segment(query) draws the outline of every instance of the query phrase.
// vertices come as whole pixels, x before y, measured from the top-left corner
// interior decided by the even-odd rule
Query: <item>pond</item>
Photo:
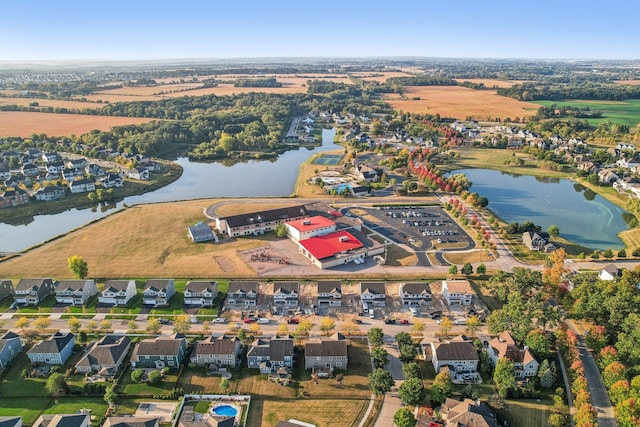
[[[193,162],[186,158],[180,158],[175,161],[183,167],[183,174],[179,179],[168,185],[155,191],[140,195],[128,197],[116,204],[94,208],[72,209],[58,214],[37,216],[27,225],[13,225],[0,223],[0,252],[17,252],[65,233],[121,209],[124,202],[130,206],[135,204],[206,198],[229,197],[267,197],[288,196],[293,192],[300,164],[315,153],[344,148],[334,143],[336,128],[322,130],[322,145],[318,147],[290,150],[271,160],[252,160],[227,166],[221,163],[205,163]]]
[[[570,180],[542,178],[523,175],[514,175],[495,170],[475,169],[462,169],[450,173],[464,173],[472,183],[471,191],[488,198],[490,210],[507,223],[532,221],[546,231],[550,225],[557,225],[560,231],[560,236],[575,243],[594,249],[619,249],[625,246],[617,235],[628,228],[623,217],[625,211],[592,191]]]

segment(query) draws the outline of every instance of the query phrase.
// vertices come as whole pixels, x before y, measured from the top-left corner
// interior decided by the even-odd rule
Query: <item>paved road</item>
[[[403,407],[398,391],[398,389],[404,380],[404,375],[402,371],[402,363],[399,359],[399,350],[394,340],[394,335],[385,335],[385,343],[383,347],[389,354],[389,363],[385,366],[385,370],[390,372],[395,381],[395,385],[393,386],[391,391],[385,394],[384,401],[377,420],[373,427],[389,427],[394,426],[393,417],[396,411]]]

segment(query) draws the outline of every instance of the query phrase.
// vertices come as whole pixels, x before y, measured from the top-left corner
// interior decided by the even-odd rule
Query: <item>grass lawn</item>
[[[17,315],[31,313],[51,313],[53,307],[56,303],[55,295],[51,294],[41,301],[40,305],[36,307],[19,307],[16,309]]]
[[[201,413],[203,414],[208,413],[209,407],[211,406],[211,402],[209,401],[197,401],[195,404],[194,408],[194,412]]]
[[[468,262],[470,263],[487,262],[494,261],[493,257],[489,255],[489,250],[481,250],[479,249],[471,252],[463,252],[459,253],[453,252],[446,252],[442,255],[448,263],[454,264],[461,265]],[[437,245],[440,247],[442,245]]]
[[[545,398],[541,403],[538,403],[534,400],[517,400],[519,401],[509,400],[505,400],[505,408],[502,412],[504,416],[508,419],[510,426],[525,427],[543,427],[548,426],[547,419],[551,413],[552,401]]]
[[[10,398],[2,397],[0,405],[0,416],[22,416],[24,425],[32,425],[40,415],[49,402],[49,398]]]
[[[283,386],[269,381],[267,374],[259,374],[258,369],[243,368],[240,373],[240,376],[236,383],[236,388],[235,392],[239,394],[248,394],[252,396],[257,396],[270,399],[279,399],[286,398],[294,400],[296,395],[295,381],[293,386]],[[233,377],[230,391],[233,392]]]
[[[49,400],[49,403],[44,411],[45,414],[71,414],[76,413],[79,409],[86,408],[91,410],[91,414],[97,416],[104,415],[107,409],[108,405],[102,397],[93,397],[76,396],[72,397],[60,397]]]
[[[217,392],[221,389],[219,388],[221,376],[208,376],[205,372],[206,367],[185,367],[179,380],[177,386],[183,388],[186,393],[192,393]],[[231,383],[230,392],[233,392],[236,385],[237,376],[235,380],[232,376]]]
[[[640,100],[634,99],[628,99],[630,100],[618,101],[575,100],[559,101],[547,101],[549,100],[534,101],[534,103],[547,106],[555,104],[559,107],[566,106],[571,106],[583,108],[589,107],[591,111],[599,111],[603,113],[603,118],[586,119],[591,125],[596,126],[600,123],[610,121],[614,123],[625,124],[632,128],[636,126],[640,121]]]
[[[15,357],[4,377],[0,386],[0,395],[7,398],[18,397],[49,398],[49,394],[45,387],[46,379],[34,378],[23,378],[22,373],[24,369],[30,369],[31,365],[26,353],[22,352]]]
[[[286,420],[292,418],[302,421],[311,423],[317,427],[352,427],[357,425],[369,404],[369,399],[343,399],[339,400],[323,399],[318,400],[312,399],[289,399],[285,400],[279,399],[265,399],[261,397],[252,397],[247,423],[247,427],[273,427],[281,420]]]
[[[152,396],[158,394],[165,394],[171,391],[175,387],[178,380],[177,374],[177,370],[172,370],[169,374],[165,376],[160,384],[156,385],[152,385],[145,383],[134,383],[131,379],[131,368],[129,365],[123,374],[116,390],[118,394],[125,395],[147,395]]]
[[[135,318],[138,313],[140,313],[142,305],[142,301],[143,297],[140,290],[138,288],[138,283],[136,287],[138,293],[132,298],[125,307],[114,307],[110,309],[110,314],[124,314],[135,315],[131,318]],[[106,317],[109,318],[109,316]]]
[[[121,416],[134,415],[140,403],[144,402],[153,401],[152,399],[144,398],[129,398],[119,397],[116,402],[116,406],[112,416]]]

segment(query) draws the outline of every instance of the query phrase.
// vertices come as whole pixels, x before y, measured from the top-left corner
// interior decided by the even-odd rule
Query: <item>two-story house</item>
[[[424,306],[431,302],[431,291],[428,283],[424,282],[408,282],[400,285],[399,290],[400,296],[403,306]]]
[[[136,285],[134,280],[106,280],[105,287],[100,294],[98,299],[100,304],[104,304],[118,306],[126,306],[130,299],[136,295]]]
[[[0,417],[0,427],[23,427],[22,417],[20,416],[4,416]]]
[[[43,155],[42,156],[41,160],[46,163],[62,162],[62,157],[56,152],[45,152],[41,154]]]
[[[55,294],[57,303],[76,305],[84,305],[88,299],[97,294],[97,287],[94,280],[63,280],[55,282]]]
[[[123,365],[126,356],[131,345],[131,339],[123,335],[106,335],[92,345],[89,349],[75,366],[77,372],[88,374],[89,373],[95,373],[104,377],[113,377]]]
[[[176,334],[172,336],[161,336],[154,338],[141,340],[134,348],[131,358],[131,366],[135,368],[150,369],[148,368],[162,369],[166,367],[171,368],[177,368],[184,360],[187,350],[187,344],[185,336],[181,334]]]
[[[107,417],[102,427],[159,427],[159,422],[164,420],[163,418],[155,417],[146,417],[124,416],[117,417]]]
[[[230,281],[227,296],[227,303],[231,306],[240,306],[249,307],[256,306],[258,297],[259,285],[259,281]]]
[[[490,341],[487,347],[487,353],[494,367],[496,366],[499,359],[505,358],[514,362],[515,376],[517,380],[536,376],[539,368],[539,363],[528,348],[529,347],[520,348],[516,345],[515,341],[509,332],[505,331]]]
[[[35,193],[36,200],[43,201],[50,201],[57,200],[65,196],[65,191],[62,187],[55,185],[50,185],[43,187],[39,188]]]
[[[14,293],[14,299],[16,304],[28,306],[37,306],[48,296],[54,293],[54,284],[51,278],[36,278],[32,279],[21,279],[16,286]]]
[[[299,297],[299,282],[274,282],[274,287],[273,302],[275,306],[280,307],[297,307],[299,303],[298,299]]]
[[[324,305],[327,305],[331,307],[340,307],[342,299],[341,286],[341,282],[336,280],[337,281],[318,281],[317,288],[318,306],[321,307]]]
[[[8,331],[0,339],[0,368],[5,368],[12,361],[14,357],[22,351],[22,346],[20,336],[13,332]]]
[[[214,281],[190,281],[185,285],[184,296],[184,304],[190,306],[207,307],[211,307],[215,298],[218,296],[218,284]]]
[[[83,179],[78,179],[71,182],[69,184],[70,191],[75,194],[79,193],[95,191],[96,189],[95,183],[91,179],[87,178],[81,178]]]
[[[90,423],[91,415],[89,411],[83,411],[82,413],[74,414],[42,414],[31,427],[90,427]]]
[[[441,293],[448,307],[458,305],[468,306],[472,304],[474,292],[469,281],[465,280],[443,280],[441,287]]]
[[[26,204],[30,202],[29,196],[27,192],[16,186],[13,190],[5,190],[1,197],[2,199],[2,203],[0,203],[0,207],[3,208],[19,206]]]
[[[240,365],[240,358],[242,346],[240,340],[236,337],[225,337],[224,335],[216,338],[212,336],[197,342],[190,358],[191,362],[199,366],[217,365],[219,367],[235,367]]]
[[[84,175],[84,170],[79,168],[63,168],[62,173],[63,179],[67,181],[73,181],[75,178],[80,177]]]
[[[361,302],[370,306],[385,306],[386,302],[386,287],[384,282],[361,282],[360,286],[360,290]]]
[[[7,297],[15,295],[14,294],[14,290],[12,281],[8,279],[1,279],[0,282],[0,301]]]
[[[39,171],[38,166],[32,163],[27,163],[23,165],[21,169],[22,173],[26,176],[33,177],[39,175]]]
[[[69,168],[79,168],[84,169],[88,164],[87,160],[84,158],[79,158],[75,159],[68,159],[66,162],[66,166]]]
[[[116,188],[123,187],[124,185],[124,181],[122,177],[121,177],[117,174],[110,173],[105,176],[101,181],[102,186],[107,189],[110,188]]]
[[[135,168],[133,169],[128,169],[126,172],[126,176],[132,179],[139,180],[148,180],[149,178],[149,171],[145,169],[139,169]]]
[[[61,174],[64,169],[64,164],[61,162],[51,162],[53,163],[48,163],[46,166],[47,173],[53,175],[57,176]]]
[[[258,339],[253,342],[247,353],[247,357],[248,367],[259,369],[261,373],[266,374],[277,371],[281,367],[291,368],[294,362],[293,339],[291,336],[277,337],[271,339],[265,338]]]
[[[537,231],[539,232],[528,231],[523,233],[523,244],[531,250],[535,251],[548,252],[553,252],[556,248],[549,240],[549,234],[545,232]]]
[[[476,373],[478,368],[479,359],[478,354],[474,346],[471,342],[459,340],[453,340],[442,342],[430,342],[432,363],[437,374],[445,367],[451,372],[456,374],[471,373]]]
[[[347,344],[345,337],[339,333],[335,333],[331,337],[327,338],[309,340],[305,345],[305,370],[311,370],[319,376],[330,376],[335,368],[342,369],[346,369],[348,361]]]
[[[63,365],[72,354],[75,343],[75,336],[71,333],[56,332],[48,339],[40,341],[27,351],[27,356],[32,364],[43,363],[54,365]]]
[[[440,414],[444,421],[446,427],[470,426],[477,427],[498,427],[497,416],[490,407],[478,400],[464,399],[463,401],[447,398],[445,402],[441,405]]]
[[[146,282],[143,294],[143,305],[150,305],[157,307],[168,306],[171,298],[175,293],[174,279],[151,279]]]

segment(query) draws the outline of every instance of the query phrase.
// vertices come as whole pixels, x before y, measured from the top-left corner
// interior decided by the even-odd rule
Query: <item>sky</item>
[[[345,0],[299,1],[279,0],[184,0],[178,1],[94,0],[4,0],[0,4],[0,61],[97,60],[138,60],[192,58],[313,57],[349,58],[362,57],[408,57],[575,59],[640,59],[640,27],[637,23],[640,10],[640,0],[609,0],[605,2],[565,0],[512,1],[482,0],[433,1],[429,0]]]

